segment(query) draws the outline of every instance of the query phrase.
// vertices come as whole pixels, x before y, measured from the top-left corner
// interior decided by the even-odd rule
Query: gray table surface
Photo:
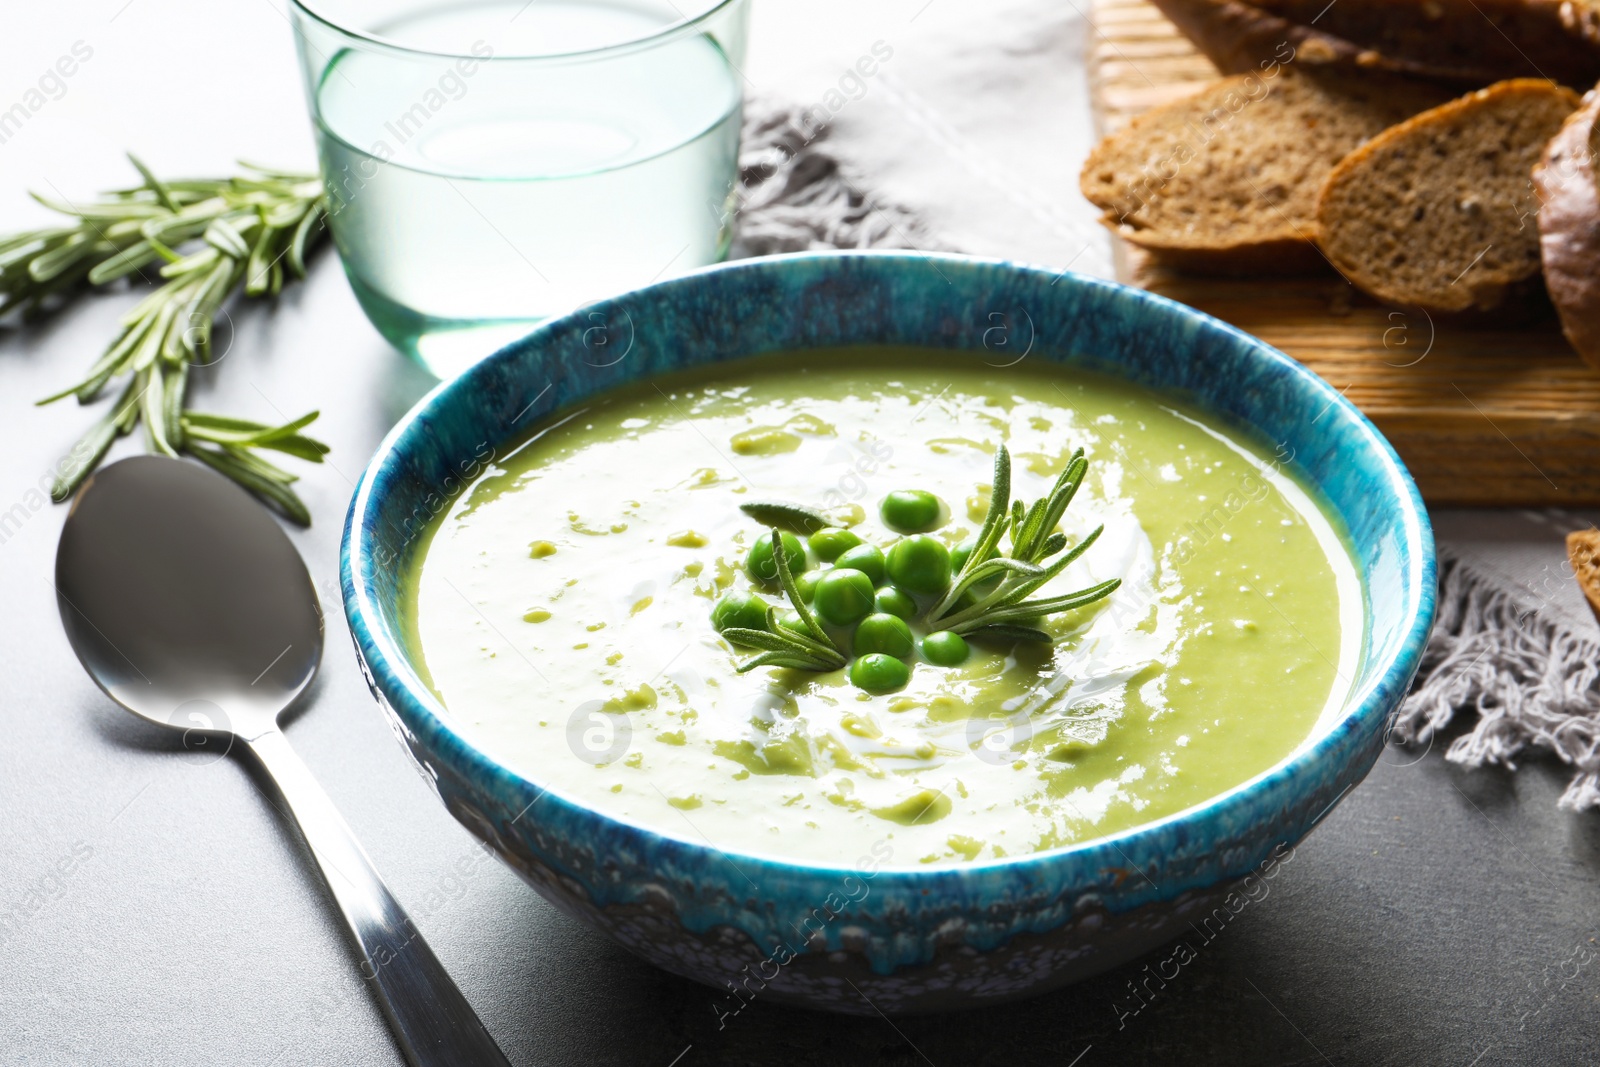
[[[331,612],[325,668],[288,733],[515,1064],[878,1063],[1576,1064],[1596,1061],[1600,1020],[1600,818],[1557,811],[1564,770],[1534,759],[1516,773],[1460,771],[1432,752],[1393,751],[1308,839],[1262,898],[1142,1003],[1129,990],[1164,953],[1054,995],[982,1013],[896,1020],[832,1018],[757,1002],[719,1026],[712,992],[655,971],[554,910],[475,847],[411,769],[360,680],[338,612]],[[105,295],[31,330],[0,329],[0,512],[22,517],[0,540],[0,1064],[399,1064],[301,844],[238,761],[190,755],[114,707],[82,674],[60,630],[49,575],[63,511],[38,501],[36,485],[85,423],[83,411],[29,406],[89,362],[131,296]],[[1089,136],[1079,56],[1088,27],[1072,5],[1013,0],[979,10],[950,0],[885,3],[867,15],[840,0],[790,7],[758,2],[750,72],[759,91],[816,100],[868,43],[893,39],[899,67],[838,117],[840,143],[952,243],[976,251],[1104,267],[1070,183]],[[81,194],[122,180],[116,151],[137,146],[166,172],[216,170],[235,154],[288,162],[309,158],[287,31],[275,0],[211,6],[165,0],[33,6],[0,42],[0,111],[78,39],[92,44],[94,58],[0,147],[0,228],[31,223],[22,188]],[[310,280],[276,305],[235,311],[228,354],[198,388],[214,409],[263,416],[321,408],[332,461],[303,482],[317,525],[294,536],[328,605],[337,604],[337,539],[353,482],[382,433],[431,383],[383,345],[362,317],[333,257],[322,256]],[[1585,623],[1559,572],[1560,533],[1592,515],[1458,512],[1436,515],[1441,534],[1460,551],[1526,585],[1545,610]]]

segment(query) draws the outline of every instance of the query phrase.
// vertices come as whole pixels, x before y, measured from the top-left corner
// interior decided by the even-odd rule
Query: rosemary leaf
[[[144,187],[152,191],[161,204],[170,211],[175,212],[179,210],[178,206],[172,199],[167,187],[157,179],[141,160],[130,152],[126,157],[144,179]]]
[[[989,507],[972,555],[968,559],[967,566],[971,567],[983,562],[994,555],[1004,531],[1004,521],[1010,502],[1011,465],[1009,452],[1005,445],[1000,445],[996,455]]]
[[[310,462],[320,463],[331,450],[325,443],[303,435],[296,434],[285,437],[275,438],[259,442],[256,447],[269,449]]]
[[[62,231],[32,231],[14,235],[0,241],[0,273],[10,270],[19,263],[24,265],[34,256],[53,247],[54,241],[52,234]]]
[[[783,652],[815,659],[817,655],[815,643],[781,628],[769,630],[756,630],[741,628],[730,628],[721,632],[722,636],[732,643],[767,651]]]
[[[173,448],[182,448],[186,439],[182,421],[182,406],[187,387],[188,366],[186,362],[179,361],[166,373],[162,415],[165,435]]]
[[[59,470],[51,489],[52,500],[60,503],[70,498],[84,478],[99,464],[115,439],[128,431],[122,423],[125,410],[136,406],[137,396],[133,392],[135,382],[131,382],[116,404],[99,419],[69,453],[67,464]]]
[[[95,399],[110,379],[122,372],[124,363],[141,343],[154,325],[154,319],[147,319],[126,328],[123,334],[91,368],[88,376],[75,387],[38,402],[44,404],[76,392],[81,403],[88,403]]]
[[[34,282],[47,282],[66,272],[76,264],[106,247],[86,234],[79,234],[72,239],[34,258],[29,264],[28,273]]]
[[[1013,545],[1012,554],[1015,559],[1030,561],[1033,559],[1032,546],[1039,534],[1049,502],[1047,498],[1042,498],[1028,508],[1018,528],[1013,531]]]
[[[51,199],[33,191],[30,196],[43,206],[58,213],[87,220],[99,220],[117,223],[132,218],[158,217],[170,213],[158,203],[145,203],[129,200],[102,202],[81,206],[69,204]]]
[[[1004,641],[1039,643],[1050,644],[1054,639],[1049,633],[1038,628],[1008,624],[992,624],[969,632],[969,636],[975,638],[985,638]]]
[[[320,415],[320,411],[312,411],[301,417],[277,427],[263,427],[262,432],[258,434],[256,439],[258,443],[265,443],[295,435],[302,429],[314,422]]]
[[[743,674],[758,668],[768,666],[776,666],[799,670],[818,671],[832,670],[837,668],[820,668],[815,665],[815,661],[803,656],[780,652],[767,652],[737,666],[736,673]]]
[[[90,270],[86,278],[91,285],[101,285],[125,276],[161,258],[155,247],[147,238],[128,246],[110,258],[102,261]]]
[[[317,229],[323,225],[324,216],[321,212],[308,208],[295,229],[288,248],[287,261],[295,277],[302,279],[306,277],[306,270],[304,258],[308,242]]]
[[[176,459],[177,453],[167,434],[165,383],[161,363],[157,362],[150,365],[140,373],[141,382],[142,416],[147,436],[149,451],[158,452]]]
[[[732,644],[771,651],[787,651],[794,647],[792,642],[786,640],[775,630],[760,630],[738,627],[730,627],[720,631],[720,635]]]
[[[153,363],[160,353],[169,327],[178,310],[178,306],[170,302],[163,305],[128,361],[128,368],[135,373],[141,372]]]
[[[202,236],[216,250],[235,259],[243,259],[249,256],[250,248],[239,231],[224,217],[218,217],[211,221]]]
[[[199,250],[193,254],[168,263],[159,271],[163,278],[176,279],[203,269],[208,269],[226,254],[214,246]]]
[[[186,413],[187,419],[196,427],[214,431],[235,433],[242,438],[251,438],[268,428],[265,424],[235,417],[190,411]]]
[[[827,649],[837,652],[832,640],[805,603],[791,572],[779,531],[774,528],[771,532],[771,543],[781,586],[792,606],[815,641]]]
[[[249,454],[231,450],[224,446],[215,448],[209,447],[191,446],[186,451],[281,510],[287,518],[302,526],[310,526],[310,515],[305,506],[287,484],[265,476],[251,464]]]
[[[821,511],[802,505],[778,501],[752,501],[740,505],[740,510],[757,521],[770,527],[788,528],[800,533],[810,534],[834,524]]]
[[[1074,455],[1067,468],[1060,477],[1045,501],[1038,524],[1024,533],[1028,544],[1017,553],[1031,559],[1038,559],[1053,553],[1044,551],[1042,538],[1048,540],[1076,494],[1087,472],[1088,465],[1081,447]]]
[[[1024,602],[985,612],[981,618],[958,622],[944,627],[958,633],[969,633],[992,626],[1031,622],[1039,617],[1078,609],[1102,600],[1120,587],[1121,579],[1112,579],[1093,587],[1055,598]]]

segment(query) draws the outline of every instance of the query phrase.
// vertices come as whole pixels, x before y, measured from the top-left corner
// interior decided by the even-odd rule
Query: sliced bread
[[[1305,65],[1379,67],[1383,57],[1307,24],[1300,24],[1263,10],[1260,6],[1235,0],[1151,0],[1153,4],[1226,75],[1271,70],[1274,65],[1293,61]]]
[[[1600,369],[1600,184],[1596,172],[1596,127],[1600,114],[1600,91],[1591,91],[1548,145],[1533,178],[1539,196],[1538,223],[1543,270],[1548,293],[1559,314],[1566,337],[1586,362]]]
[[[1569,533],[1566,539],[1567,552],[1576,579],[1593,613],[1600,621],[1600,530],[1591,528]]]
[[[1525,77],[1550,78],[1572,86],[1587,87],[1600,78],[1600,6],[1593,0],[1333,0],[1152,0],[1224,73],[1259,69],[1264,62],[1285,62],[1288,48],[1300,63],[1341,65],[1390,70],[1467,86],[1482,86],[1498,80]]]
[[[1103,211],[1102,222],[1132,243],[1158,251],[1174,265],[1228,270],[1279,269],[1298,263],[1322,263],[1314,248],[1316,198],[1327,175],[1349,152],[1391,125],[1443,102],[1450,94],[1434,85],[1374,73],[1316,72],[1280,67],[1275,76],[1243,75],[1225,79],[1183,100],[1148,112],[1102,142],[1091,154],[1079,177],[1083,194]]]
[[[1464,312],[1497,308],[1513,293],[1538,286],[1540,251],[1531,174],[1547,143],[1580,102],[1576,94],[1545,79],[1516,79],[1497,84],[1413,117],[1375,137],[1346,157],[1329,175],[1317,205],[1319,239],[1325,254],[1349,281],[1381,301],[1439,312]]]
[[[1314,25],[1323,32],[1374,52],[1398,69],[1471,82],[1475,86],[1511,78],[1546,78],[1585,89],[1600,79],[1600,41],[1592,32],[1593,5],[1586,0],[1336,0],[1250,0],[1264,10],[1299,25]]]

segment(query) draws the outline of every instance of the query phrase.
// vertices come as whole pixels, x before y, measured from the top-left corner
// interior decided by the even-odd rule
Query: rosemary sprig
[[[791,573],[778,528],[771,531],[773,558],[776,562],[780,584],[791,605],[802,621],[807,632],[802,634],[779,625],[776,608],[768,606],[765,630],[731,627],[721,632],[732,643],[765,650],[762,654],[739,665],[737,672],[741,674],[765,666],[776,666],[818,672],[832,671],[843,667],[847,660],[806,605]]]
[[[70,224],[0,237],[0,318],[14,311],[31,321],[62,299],[157,265],[163,283],[123,316],[120,332],[79,382],[39,402],[45,404],[74,395],[81,404],[93,403],[114,380],[127,379],[118,400],[74,447],[51,489],[54,500],[64,501],[101,461],[113,442],[143,422],[148,450],[171,455],[188,453],[219,470],[302,525],[310,522],[309,512],[290,487],[297,477],[260,457],[265,448],[319,463],[328,447],[300,432],[317,417],[317,411],[277,427],[196,412],[185,407],[191,365],[211,363],[215,315],[225,301],[241,287],[246,296],[276,296],[286,280],[305,277],[305,254],[326,231],[327,200],[318,177],[243,164],[248,173],[230,178],[162,182],[130,154],[142,184],[110,193],[89,204],[62,203],[34,194],[40,203],[75,220]],[[185,254],[177,250],[189,242],[197,245]]]
[[[1076,592],[1032,600],[1026,599],[1082,556],[1104,532],[1103,524],[1048,566],[1042,562],[1065,549],[1069,539],[1054,530],[1081,485],[1089,464],[1079,448],[1047,496],[1028,507],[1010,499],[1011,461],[1004,444],[997,451],[990,504],[974,548],[942,599],[925,616],[930,627],[959,633],[1050,643],[1051,635],[1034,625],[1039,618],[1090,605],[1110,595],[1122,583],[1116,578]],[[999,554],[1000,538],[1009,530],[1013,549],[1009,558]],[[974,599],[966,607],[959,606],[969,591]]]

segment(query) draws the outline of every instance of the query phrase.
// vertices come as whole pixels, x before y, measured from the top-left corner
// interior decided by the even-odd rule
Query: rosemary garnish
[[[795,617],[780,621],[777,608],[758,596],[737,591],[724,594],[711,613],[712,624],[731,644],[758,649],[763,653],[737,666],[739,674],[768,666],[827,673],[848,666],[851,683],[871,693],[891,692],[909,683],[912,658],[947,667],[959,665],[970,654],[964,636],[1016,643],[1054,644],[1055,637],[1040,625],[1046,617],[1088,606],[1109,596],[1122,582],[1116,578],[1071,593],[1028,599],[1087,552],[1104,532],[1103,524],[1068,549],[1070,538],[1056,529],[1086,477],[1088,462],[1082,449],[1076,450],[1048,494],[1029,507],[1011,497],[1011,458],[1004,445],[997,450],[990,498],[982,529],[953,575],[953,557],[943,542],[920,532],[895,542],[884,551],[847,533],[854,546],[835,552],[845,531],[827,529],[825,514],[805,506],[763,501],[740,505],[743,511],[770,524],[769,538],[755,540],[744,565],[757,584],[770,584],[773,567]],[[809,607],[791,568],[808,569],[811,558],[782,524],[811,530],[811,549],[826,560],[809,585],[816,604]],[[917,489],[891,492],[879,509],[887,525],[913,524],[900,505],[933,496]],[[836,635],[843,632],[855,658],[848,656]],[[1009,534],[1011,555],[1002,554],[1000,543]],[[919,621],[924,635],[919,641],[910,625]]]
[[[767,651],[739,665],[737,670],[740,674],[765,666],[775,666],[819,672],[833,671],[844,666],[846,659],[806,605],[790,570],[779,531],[774,527],[771,532],[773,555],[782,589],[808,632],[800,633],[779,625],[776,607],[767,607],[766,629],[760,630],[732,627],[722,631],[722,636],[733,643]]]
[[[65,501],[103,458],[115,439],[143,422],[148,450],[174,456],[190,453],[280,509],[291,521],[309,525],[308,510],[289,486],[298,478],[260,457],[264,448],[318,463],[328,447],[300,432],[318,416],[316,411],[278,427],[198,412],[185,408],[190,366],[211,363],[214,316],[237,289],[252,297],[277,295],[286,279],[305,277],[305,253],[326,231],[327,201],[319,178],[244,164],[249,174],[232,178],[162,182],[133,156],[129,157],[144,181],[137,187],[114,191],[87,205],[61,203],[34,194],[44,206],[78,220],[73,223],[0,237],[0,318],[16,309],[27,320],[38,316],[55,301],[160,264],[159,274],[166,281],[123,316],[120,333],[79,382],[39,403],[75,396],[81,405],[96,401],[113,380],[128,379],[117,401],[75,446],[51,488],[54,500]],[[176,250],[189,242],[204,242],[185,255]]]
[[[941,599],[925,616],[930,627],[962,634],[1044,642],[1053,640],[1047,632],[1033,624],[1043,617],[1083,607],[1105,598],[1122,584],[1116,578],[1073,593],[1033,600],[1025,599],[1078,560],[1105,530],[1100,525],[1063,556],[1047,566],[1040,562],[1066,548],[1068,539],[1055,529],[1081,484],[1089,466],[1080,448],[1047,496],[1028,508],[1010,499],[1011,463],[1008,451],[1002,444],[996,455],[990,505],[973,550]],[[999,539],[1009,529],[1013,549],[1009,558],[999,554]],[[970,592],[973,597],[963,606],[963,597]]]

